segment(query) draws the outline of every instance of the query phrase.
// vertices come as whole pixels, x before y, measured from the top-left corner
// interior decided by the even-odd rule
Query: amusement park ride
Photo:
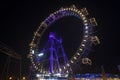
[[[0,80],[8,80],[9,78],[10,77],[11,79],[10,75],[8,74],[10,70],[10,68],[9,68],[12,61],[12,58],[19,62],[17,65],[19,65],[18,72],[16,71],[19,75],[19,80],[21,77],[21,68],[22,56],[14,51],[13,49],[9,47],[5,44],[1,42],[0,43],[0,53],[2,53],[6,55],[7,55],[7,59],[5,63],[5,66],[3,63],[4,69],[3,67],[2,73],[0,77]]]
[[[42,22],[41,23],[37,30],[34,33],[34,35],[31,43],[30,44],[30,52],[28,56],[31,61],[33,67],[35,72],[40,74],[37,76],[40,77],[48,78],[53,77],[65,77],[63,78],[69,77],[69,74],[72,74],[72,78],[68,78],[71,80],[75,80],[74,79],[73,73],[74,74],[73,68],[72,66],[80,59],[81,59],[81,63],[84,64],[92,65],[92,62],[89,58],[81,56],[85,54],[86,54],[87,48],[91,48],[92,43],[93,44],[95,45],[100,44],[100,42],[98,38],[95,34],[92,33],[94,32],[93,30],[94,26],[97,26],[97,22],[96,22],[95,18],[88,18],[89,13],[88,12],[86,8],[81,9],[77,9],[75,5],[72,5],[72,6],[65,8],[61,8],[57,11],[51,14]],[[47,28],[51,26],[51,24],[54,24],[54,22],[60,20],[60,19],[66,17],[70,17],[68,16],[72,16],[78,19],[82,20],[83,28],[83,33],[82,40],[78,48],[78,49],[70,59],[67,58],[67,52],[66,54],[62,45],[62,38],[57,37],[55,33],[54,32],[50,32],[49,35],[49,37],[46,43],[42,49],[41,50],[39,49],[40,41],[44,33],[47,29]]]

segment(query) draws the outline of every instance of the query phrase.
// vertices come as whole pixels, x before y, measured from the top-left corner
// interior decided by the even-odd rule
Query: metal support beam
[[[90,18],[89,21],[92,27],[93,26],[97,26],[98,25],[95,18]]]
[[[6,45],[4,43],[0,42],[0,52],[2,52],[2,53],[7,55],[8,57],[8,59],[4,68],[8,67],[7,68],[7,71],[6,78],[8,78],[8,71],[10,62],[10,58],[14,58],[15,59],[20,60],[20,80],[21,80],[21,64],[22,56],[14,51],[14,50],[10,48]],[[5,69],[4,69],[2,74],[6,73],[5,72]]]
[[[100,44],[100,41],[98,37],[96,36],[91,36],[91,42],[95,45]]]

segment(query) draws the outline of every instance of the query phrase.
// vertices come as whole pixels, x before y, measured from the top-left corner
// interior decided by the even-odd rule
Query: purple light
[[[50,49],[50,73],[53,74],[53,51],[54,50]]]
[[[62,43],[62,38],[61,39],[60,37],[59,42]]]
[[[67,57],[62,45],[62,38],[57,37],[56,33],[52,32],[49,33],[49,38],[47,43],[43,49],[43,50],[39,52],[44,52],[39,54],[36,56],[40,56],[38,58],[39,60],[37,61],[41,62],[39,61],[45,58],[50,58],[48,59],[49,61],[50,62],[44,64],[46,65],[46,64],[50,66],[46,69],[47,71],[48,72],[52,75],[56,74],[60,76],[60,74],[59,74],[62,70],[61,71],[59,70],[61,66],[60,60],[58,60],[62,58],[59,58],[59,55],[61,55],[63,59],[62,60],[64,63],[61,64],[66,64],[68,61]],[[45,54],[44,58],[39,58],[44,55],[45,52]],[[59,51],[63,53],[61,53],[57,52]]]
[[[88,29],[88,26],[86,26],[85,29]]]
[[[49,38],[55,38],[55,34],[51,32],[50,33]]]

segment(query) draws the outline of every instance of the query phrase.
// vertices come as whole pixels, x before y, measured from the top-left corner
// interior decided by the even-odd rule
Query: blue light
[[[44,53],[39,53],[38,56],[40,57],[44,55]]]
[[[88,29],[88,26],[86,26],[85,29]]]
[[[34,54],[34,50],[32,50],[32,54]]]
[[[36,74],[36,77],[40,77],[40,74]]]

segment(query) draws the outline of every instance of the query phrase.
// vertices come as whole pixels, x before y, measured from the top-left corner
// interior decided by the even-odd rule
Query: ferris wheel
[[[91,44],[94,44],[95,45],[100,43],[99,39],[98,38],[98,37],[93,34],[93,26],[97,26],[97,22],[96,22],[95,18],[88,18],[88,14],[89,14],[86,8],[81,9],[77,9],[75,5],[70,6],[72,7],[62,8],[61,8],[57,11],[53,13],[52,13],[43,21],[41,23],[37,30],[34,33],[34,35],[31,43],[30,44],[30,50],[29,57],[31,61],[32,65],[36,71],[40,72],[41,73],[53,74],[56,73],[56,74],[59,73],[69,73],[69,72],[71,69],[71,65],[72,65],[81,58],[82,55],[86,53],[87,49],[88,48],[89,48]],[[45,59],[45,55],[48,55],[46,54],[45,54],[45,50],[39,51],[38,48],[40,44],[39,45],[40,41],[40,40],[45,32],[48,28],[49,27],[57,21],[61,19],[62,18],[67,17],[65,16],[69,17],[67,16],[72,16],[78,19],[82,20],[83,28],[83,33],[82,40],[79,46],[79,47],[72,57],[68,60],[68,58],[66,61],[64,57],[63,58],[64,60],[62,61],[66,62],[64,64],[60,64],[59,59],[56,54],[58,53],[51,53],[50,52],[48,59]],[[59,42],[56,44],[61,44],[61,40],[60,39],[56,39],[55,36],[50,34],[49,37],[51,39],[54,41]],[[82,61],[83,64],[90,64],[91,66],[91,60],[88,58],[83,58]],[[54,55],[55,57],[55,59],[50,61],[48,60],[53,59]],[[60,66],[55,68],[54,69],[54,65]],[[48,67],[47,69],[44,65],[49,65],[46,67]],[[62,54],[65,56],[67,54]],[[51,54],[53,55],[51,57],[50,53]],[[54,52],[54,50],[52,51]],[[48,64],[47,63],[48,61]]]

